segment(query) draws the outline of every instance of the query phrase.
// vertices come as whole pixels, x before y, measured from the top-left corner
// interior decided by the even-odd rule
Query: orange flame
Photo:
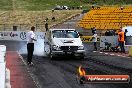
[[[86,73],[84,69],[83,70],[82,66],[79,66],[79,75],[82,76],[86,75]]]

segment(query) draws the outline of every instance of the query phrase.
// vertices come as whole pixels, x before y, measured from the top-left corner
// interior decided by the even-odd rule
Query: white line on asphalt
[[[100,52],[98,53],[102,53],[104,52]]]
[[[94,51],[92,52],[96,52],[98,51]]]
[[[114,55],[116,54],[109,54],[113,56]]]
[[[104,53],[107,55],[109,53]]]
[[[26,67],[29,74],[33,80],[33,81],[37,87],[38,88],[42,88],[38,85],[40,84],[36,82],[34,77],[32,73],[30,72],[28,67]],[[20,58],[24,64],[24,65],[28,66],[27,65],[23,58],[17,50],[17,52]]]
[[[113,53],[109,54],[111,53],[100,52],[98,53],[102,53],[106,55],[117,56],[122,57],[131,58],[129,56],[119,55],[120,54],[117,55]],[[95,52],[97,51],[92,51]]]
[[[121,55],[121,57],[127,57],[122,55]]]
[[[116,56],[120,56],[122,55],[118,55]]]
[[[18,51],[17,52],[20,58],[24,64],[24,65],[28,65],[27,64],[24,60],[22,56],[20,55]]]
[[[9,83],[11,82],[10,77],[10,71],[7,67],[6,70],[6,79],[5,84],[5,88],[11,88],[11,84]]]

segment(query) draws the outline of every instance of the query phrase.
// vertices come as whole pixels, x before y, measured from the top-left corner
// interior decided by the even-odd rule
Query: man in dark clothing
[[[45,26],[46,31],[48,31],[48,23],[46,21]]]
[[[96,28],[94,27],[92,28],[91,28],[93,35],[95,34],[96,30]]]
[[[126,33],[128,32],[126,28],[124,34],[125,43],[126,41]]]

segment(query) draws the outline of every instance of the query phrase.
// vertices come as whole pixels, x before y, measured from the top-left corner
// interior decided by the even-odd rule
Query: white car
[[[79,56],[80,58],[84,58],[85,54],[85,52],[83,44],[79,35],[78,32],[77,33],[75,29],[50,29],[48,32],[48,38],[50,46],[50,58],[57,57],[61,55],[66,55],[64,56],[70,55]]]

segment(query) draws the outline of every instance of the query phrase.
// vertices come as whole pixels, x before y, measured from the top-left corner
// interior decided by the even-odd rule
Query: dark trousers
[[[121,52],[125,53],[124,42],[120,41],[119,40],[119,45],[121,49]]]
[[[30,65],[31,64],[33,55],[34,49],[34,43],[28,43],[27,46],[27,61]]]
[[[94,49],[97,50],[96,42],[94,42]]]

